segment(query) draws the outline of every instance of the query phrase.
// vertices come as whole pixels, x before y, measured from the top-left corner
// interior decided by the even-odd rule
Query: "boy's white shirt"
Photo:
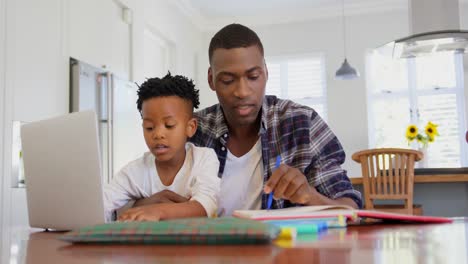
[[[175,177],[173,183],[169,186],[165,186],[161,181],[157,172],[155,162],[155,157],[151,152],[147,152],[140,158],[129,163],[118,172],[110,183],[105,186],[104,191],[104,197],[106,220],[111,221],[114,210],[119,209],[130,201],[149,197],[154,194],[164,190],[170,190],[182,196],[199,202],[204,208],[208,216],[210,217],[216,214],[220,188],[220,179],[218,178],[219,162],[214,150],[210,148],[198,147],[188,142],[186,145],[186,157],[183,165]]]

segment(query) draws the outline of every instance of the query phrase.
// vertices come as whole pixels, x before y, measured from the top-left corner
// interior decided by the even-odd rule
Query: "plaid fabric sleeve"
[[[362,208],[362,200],[361,193],[354,189],[345,171],[341,167],[345,160],[345,153],[340,142],[325,122],[319,117],[317,113],[312,114],[312,121],[313,125],[311,131],[312,144],[315,156],[312,163],[306,172],[309,182],[316,188],[318,192],[332,199],[346,197],[350,198],[356,203],[359,208]]]

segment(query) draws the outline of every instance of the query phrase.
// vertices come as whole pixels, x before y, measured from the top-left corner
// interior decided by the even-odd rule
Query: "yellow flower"
[[[412,124],[408,126],[406,132],[406,138],[410,141],[414,139],[418,134],[418,130],[417,126],[416,126]]]
[[[439,135],[437,129],[437,125],[433,124],[432,122],[428,122],[428,123],[425,128],[425,132],[429,137],[435,139],[433,138],[437,135]]]
[[[406,130],[406,139],[408,140],[408,144],[409,146],[410,142],[416,139],[416,141],[426,147],[428,143],[431,143],[435,141],[435,136],[439,136],[438,129],[437,130],[438,125],[433,123],[429,121],[425,127],[424,134],[418,132],[418,128],[416,125],[412,124],[409,125]]]

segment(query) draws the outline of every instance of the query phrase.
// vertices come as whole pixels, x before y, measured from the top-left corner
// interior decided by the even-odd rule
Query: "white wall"
[[[207,77],[209,64],[208,53],[209,44],[211,39],[216,32],[203,32],[202,46],[198,54],[198,68],[197,79],[199,80],[197,83],[197,87],[200,91],[200,109],[210,106],[214,104],[219,103],[215,92],[211,90],[209,86]]]
[[[361,175],[360,167],[351,158],[352,153],[368,147],[368,142],[365,71],[365,54],[367,50],[408,34],[408,19],[406,10],[397,10],[392,12],[354,15],[346,18],[347,38],[347,57],[349,62],[360,71],[361,77],[356,80],[341,81],[334,78],[335,71],[340,67],[344,59],[343,48],[343,36],[341,22],[341,17],[334,17],[299,23],[256,27],[250,26],[256,31],[263,43],[266,57],[271,56],[303,54],[320,52],[325,54],[325,59],[327,79],[328,107],[328,123],[343,144],[347,157],[344,168],[348,170],[348,176],[355,177]],[[202,104],[205,106],[217,103],[216,94],[209,89],[206,79],[206,70],[208,66],[207,51],[209,42],[214,32],[205,33],[204,43],[205,49],[200,65],[200,72],[199,79],[203,80],[199,86],[201,90]]]
[[[63,11],[65,7],[65,2],[58,0],[48,0],[40,2],[29,0],[10,1],[6,0],[6,28],[5,67],[5,96],[3,128],[4,135],[3,175],[2,214],[4,225],[10,227],[18,225],[17,216],[25,215],[26,209],[25,199],[15,199],[16,195],[25,196],[24,189],[16,189],[12,188],[11,168],[12,120],[29,121],[40,119],[68,112],[68,104],[68,91],[67,74],[68,76],[67,62],[64,58],[64,44],[62,36],[64,21]]]
[[[156,1],[152,0],[145,0],[144,16],[147,24],[174,45],[175,49],[175,69],[172,69],[172,73],[185,75],[196,80],[196,69],[198,65],[196,63],[196,55],[201,46],[201,33],[191,22],[188,18],[187,18],[178,10],[174,11],[167,3],[167,1],[160,0]]]
[[[58,0],[35,1],[31,0],[19,0],[17,1],[8,1],[7,58],[7,89],[13,91],[13,120],[28,121],[35,120],[66,112],[68,108],[68,102],[62,99],[68,97],[68,85],[66,77],[67,72],[62,35],[63,30],[61,26],[66,24],[62,15],[64,1]]]
[[[110,70],[117,73],[121,77],[140,82],[144,77],[143,68],[145,57],[143,51],[143,34],[145,26],[148,25],[174,43],[174,69],[170,70],[175,74],[185,74],[191,77],[196,73],[195,57],[200,46],[201,34],[182,14],[179,10],[168,1],[104,0],[46,0],[42,1],[28,0],[0,0],[0,133],[1,143],[0,164],[4,164],[0,171],[1,220],[7,227],[27,225],[27,215],[24,189],[12,189],[11,166],[12,120],[33,121],[67,113],[69,108],[69,70],[68,61],[70,56],[98,66],[105,65]],[[124,7],[130,9],[133,15],[132,23],[127,23],[121,18]]]
[[[5,95],[5,43],[6,15],[5,0],[0,0],[0,197],[3,197],[4,168],[3,163],[4,146],[3,133],[4,115]],[[0,217],[0,256],[4,256],[8,250],[7,246],[6,246],[4,241],[6,237],[4,230],[4,219],[3,214]],[[0,262],[3,263],[7,261],[8,258],[0,257]],[[3,202],[0,202],[0,212],[2,212]]]
[[[130,74],[131,36],[131,25],[127,24],[122,18],[122,8],[120,2],[108,0],[102,1],[82,0],[80,1],[69,1],[68,28],[69,49],[72,56],[76,58],[96,66],[101,67],[105,65],[107,69],[125,79],[129,79]]]

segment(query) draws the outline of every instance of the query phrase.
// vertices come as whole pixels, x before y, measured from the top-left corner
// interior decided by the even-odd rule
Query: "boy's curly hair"
[[[192,104],[193,108],[198,108],[199,104],[199,90],[195,89],[195,84],[194,86],[193,80],[189,80],[187,77],[179,75],[172,76],[170,72],[168,72],[167,75],[162,78],[150,78],[148,79],[140,85],[138,87],[137,96],[138,94],[137,105],[138,110],[141,114],[142,109],[142,105],[145,100],[156,97],[177,96],[183,99],[190,101]]]

